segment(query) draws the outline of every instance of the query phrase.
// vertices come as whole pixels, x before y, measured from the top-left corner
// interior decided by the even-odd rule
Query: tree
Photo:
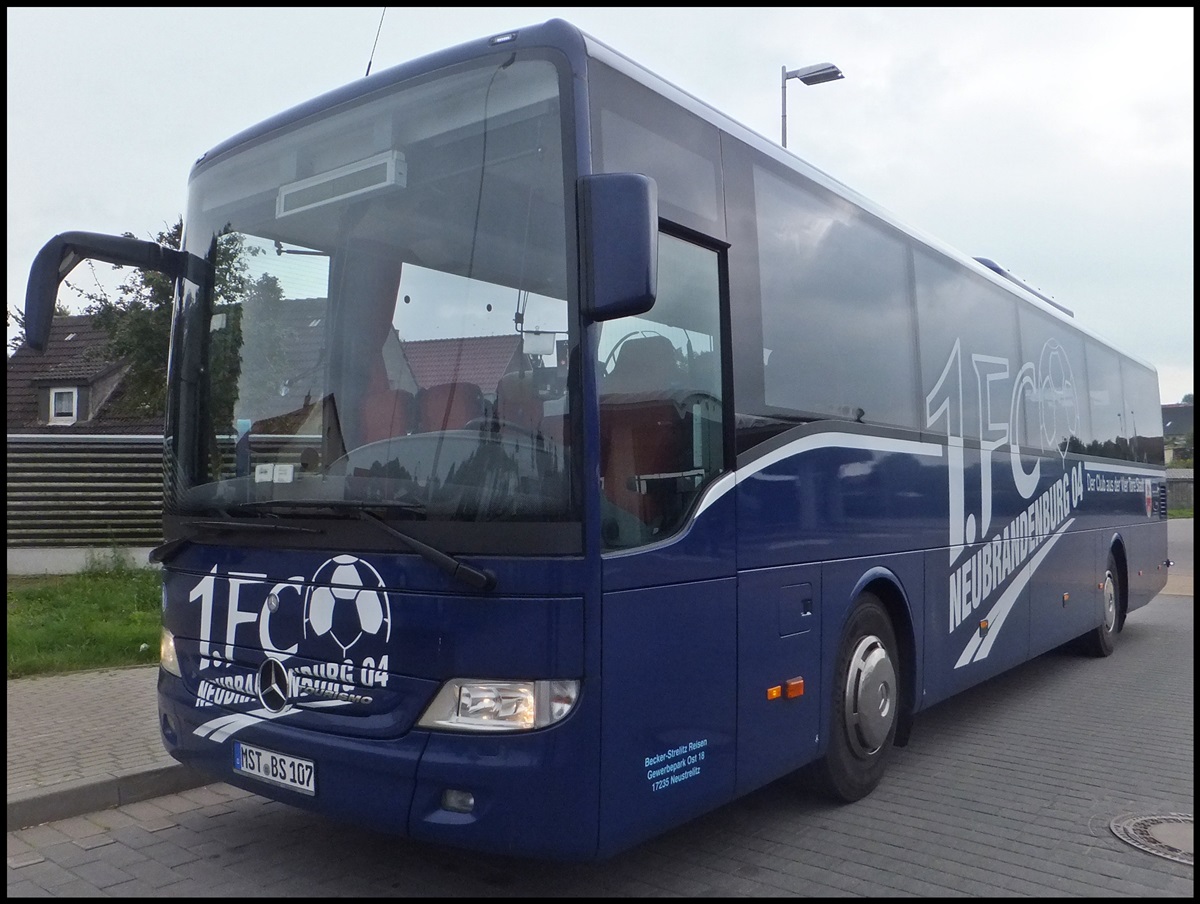
[[[173,296],[173,286],[165,274],[133,268],[118,288],[118,297],[112,298],[101,288],[87,292],[68,280],[66,285],[88,303],[85,310],[110,336],[106,353],[111,359],[125,361],[128,365],[120,398],[115,401],[115,411],[128,416],[147,417],[160,416],[165,412],[167,364]],[[154,237],[159,244],[175,249],[180,247],[182,232],[182,217]],[[126,232],[124,236],[132,238],[134,233]]]
[[[25,315],[23,311],[11,306],[6,309],[6,327],[14,324],[18,327],[18,331],[8,343],[9,351],[15,351],[25,344]],[[72,312],[60,301],[56,301],[54,312],[55,316],[69,316]]]
[[[112,298],[102,289],[86,291],[68,281],[66,285],[88,303],[86,310],[108,334],[107,354],[113,360],[123,361],[129,365],[123,381],[123,391],[113,407],[116,412],[127,416],[146,417],[162,416],[165,412],[167,368],[174,290],[174,283],[163,273],[133,269],[118,287],[118,297]],[[257,253],[258,248],[246,248],[241,235],[232,234],[221,237],[215,280],[215,296],[226,304],[243,301],[252,285],[245,259],[247,253]],[[174,249],[180,249],[183,229],[182,217],[153,237],[159,244]],[[125,232],[124,236],[132,238],[134,233]]]
[[[1190,405],[1194,404],[1194,393],[1188,393],[1183,396],[1182,404],[1186,404]]]

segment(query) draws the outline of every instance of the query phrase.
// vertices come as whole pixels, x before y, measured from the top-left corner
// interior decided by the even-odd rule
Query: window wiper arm
[[[427,559],[453,578],[457,579],[478,590],[491,591],[495,586],[496,580],[494,575],[487,571],[473,567],[457,558],[420,541],[397,529],[372,512],[364,508],[355,508],[359,517],[375,524],[388,533],[398,539],[415,552]]]
[[[167,541],[151,550],[148,556],[148,561],[153,564],[165,563],[203,533],[241,530],[301,533],[323,533],[321,529],[270,521],[207,520],[192,522],[188,525],[192,530],[188,535]]]
[[[326,509],[335,512],[351,511],[360,519],[372,522],[449,575],[478,590],[491,591],[495,586],[495,576],[489,572],[470,565],[397,529],[369,509],[373,507],[397,509],[410,512],[424,512],[424,506],[417,502],[349,503],[339,500],[277,500],[275,501],[247,502],[236,505],[233,510],[278,512],[290,508],[298,510]]]
[[[343,512],[348,509],[357,513],[365,505],[417,514],[425,514],[426,507],[418,501],[397,501],[393,500],[367,503],[349,502],[339,499],[333,500],[311,499],[269,500],[238,503],[230,507],[232,511],[253,512],[267,512],[275,515],[290,511],[300,512],[323,509],[333,513]]]

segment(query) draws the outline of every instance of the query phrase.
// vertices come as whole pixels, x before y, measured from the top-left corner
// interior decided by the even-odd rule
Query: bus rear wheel
[[[1114,556],[1109,553],[1102,589],[1103,597],[1103,623],[1080,638],[1083,650],[1088,655],[1099,658],[1108,657],[1114,650],[1114,643],[1120,619],[1122,602],[1121,580]]]
[[[843,633],[834,675],[829,730],[829,746],[824,758],[815,765],[814,776],[823,792],[837,801],[852,802],[867,796],[879,783],[886,769],[897,728],[900,702],[895,633],[886,609],[878,597],[871,593],[863,593],[859,598]]]

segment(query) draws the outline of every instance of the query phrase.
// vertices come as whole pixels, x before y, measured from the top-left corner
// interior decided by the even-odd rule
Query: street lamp
[[[798,79],[806,85],[815,85],[844,78],[843,74],[837,66],[831,63],[821,63],[789,71],[786,66],[782,66],[781,87],[782,115],[781,119],[782,133],[782,147],[787,148],[786,103],[786,91],[787,81],[792,78]]]

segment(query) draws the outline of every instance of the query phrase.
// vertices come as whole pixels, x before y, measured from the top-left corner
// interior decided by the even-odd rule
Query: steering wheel
[[[606,377],[612,373],[618,351],[626,341],[637,336],[646,337],[663,337],[660,332],[652,330],[638,329],[629,332],[620,338],[613,347],[603,362],[602,377]]]
[[[505,432],[512,432],[521,434],[534,441],[539,434],[524,425],[509,421],[490,417],[485,415],[471,419],[460,429],[467,430],[479,429],[497,434]]]

